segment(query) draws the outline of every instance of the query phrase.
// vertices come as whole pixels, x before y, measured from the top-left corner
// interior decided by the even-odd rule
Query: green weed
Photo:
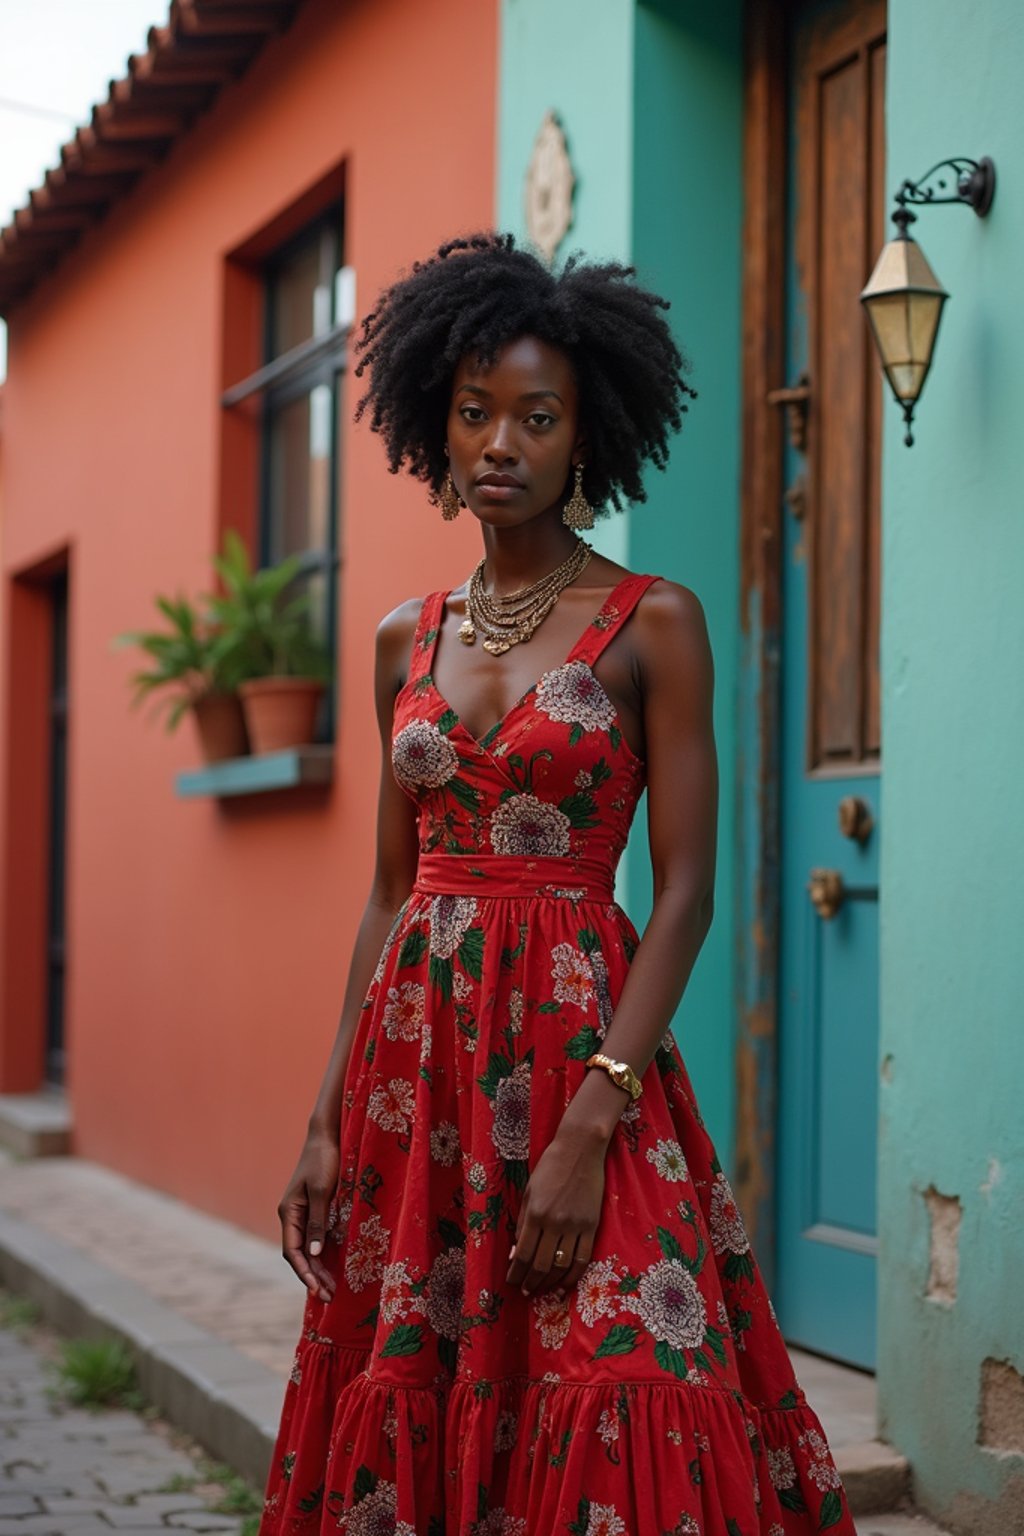
[[[42,1311],[36,1302],[27,1297],[19,1296],[3,1291],[0,1295],[0,1326],[20,1334],[40,1321]]]
[[[138,1410],[145,1406],[145,1400],[138,1389],[134,1361],[130,1351],[122,1341],[106,1339],[74,1339],[61,1341],[59,1359],[53,1364],[59,1379],[59,1389],[71,1403],[81,1406],[114,1406]]]

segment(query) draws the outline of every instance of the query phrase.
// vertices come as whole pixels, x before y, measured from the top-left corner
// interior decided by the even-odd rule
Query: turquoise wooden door
[[[774,1298],[784,1335],[792,1342],[865,1368],[875,1362],[877,1092],[878,1088],[878,851],[881,793],[879,722],[879,446],[881,390],[858,297],[885,235],[884,113],[885,13],[878,0],[803,0],[790,8],[789,175],[787,277],[787,379],[797,398],[778,402],[787,419],[782,643],[778,1165],[778,1262]]]

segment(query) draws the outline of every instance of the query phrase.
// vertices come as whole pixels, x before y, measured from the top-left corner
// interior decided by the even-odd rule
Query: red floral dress
[[[478,741],[438,691],[430,671],[447,593],[432,592],[423,603],[408,680],[396,700],[392,756],[395,776],[418,806],[420,857],[415,887],[394,921],[364,1002],[345,1077],[339,1184],[330,1207],[324,1259],[338,1282],[332,1302],[308,1297],[268,1481],[259,1536],[340,1530],[351,1536],[800,1536],[825,1530],[855,1536],[853,1519],[821,1425],[798,1384],[768,1295],[673,1036],[667,1031],[642,1078],[644,1093],[625,1108],[607,1149],[602,1212],[588,1269],[560,1302],[548,1293],[528,1298],[505,1281],[524,1187],[605,1034],[639,938],[613,894],[613,877],[646,776],[592,667],[655,576],[630,574],[615,587],[563,664],[549,671]]]

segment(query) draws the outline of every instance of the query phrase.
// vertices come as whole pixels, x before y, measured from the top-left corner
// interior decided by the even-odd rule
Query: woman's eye
[[[479,406],[471,405],[467,405],[462,407],[460,412],[464,419],[474,422],[479,422],[485,418],[485,414]]]
[[[550,425],[554,422],[554,418],[550,414],[543,412],[533,412],[527,419],[531,422],[542,427]]]

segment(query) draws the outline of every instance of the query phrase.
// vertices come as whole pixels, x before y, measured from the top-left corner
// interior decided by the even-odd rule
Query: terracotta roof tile
[[[0,235],[0,314],[7,315],[71,248],[85,229],[94,224],[190,129],[198,116],[212,104],[222,87],[245,71],[269,37],[286,29],[304,0],[172,0],[166,25],[149,28],[146,53],[129,57],[125,78],[111,83],[107,100],[94,107],[91,118],[61,150],[60,164],[50,171]]]

